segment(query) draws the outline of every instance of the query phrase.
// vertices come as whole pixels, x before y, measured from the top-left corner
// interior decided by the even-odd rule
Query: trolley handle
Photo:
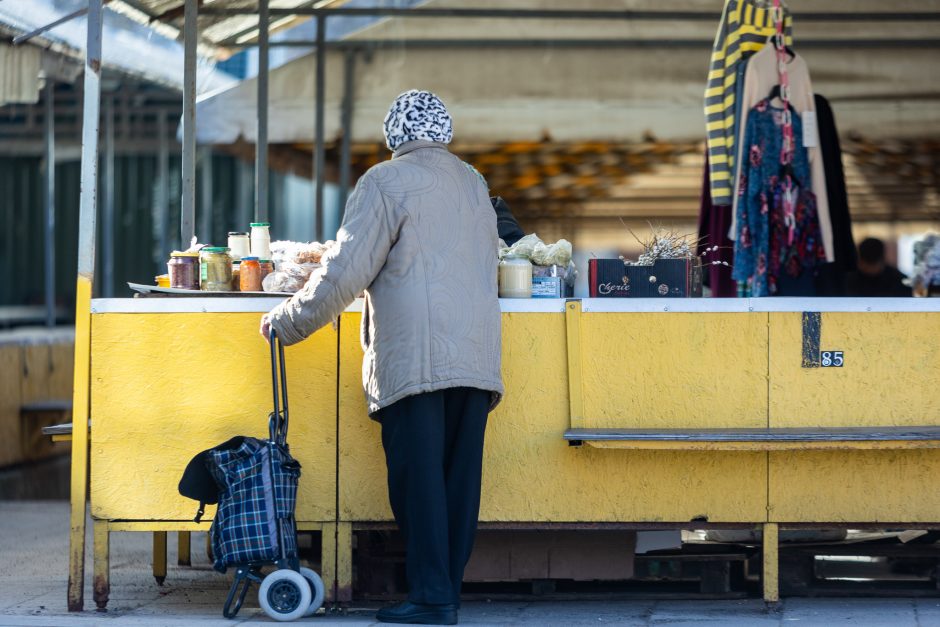
[[[273,404],[273,410],[269,422],[269,431],[270,439],[282,446],[286,445],[286,440],[289,420],[286,369],[284,347],[273,328],[270,328],[270,340]]]

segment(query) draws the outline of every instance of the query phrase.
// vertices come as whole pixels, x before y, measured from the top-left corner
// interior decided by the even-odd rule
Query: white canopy
[[[356,143],[382,141],[381,122],[393,98],[409,88],[431,89],[443,99],[454,117],[455,142],[537,141],[547,136],[556,141],[637,141],[647,134],[663,140],[690,140],[704,137],[703,95],[712,39],[718,24],[718,11],[714,21],[591,21],[394,18],[365,29],[350,39],[387,40],[367,61],[360,56],[355,73],[353,139]],[[791,0],[789,4],[795,17],[795,49],[807,59],[816,90],[832,100],[842,133],[857,132],[870,138],[898,138],[940,134],[940,112],[936,70],[940,56],[937,48],[912,46],[871,49],[862,44],[872,39],[933,39],[935,24],[841,22],[834,31],[831,23],[799,23],[800,11],[846,11],[873,8],[866,2]],[[270,73],[269,140],[274,143],[312,142],[314,138],[315,56],[308,54],[274,70]],[[197,139],[203,143],[231,143],[240,138],[256,141],[256,79],[203,98],[197,108]],[[407,40],[420,39],[636,39],[650,42],[643,48],[534,48],[422,49],[408,46]],[[327,52],[326,141],[334,140],[340,133],[340,111],[343,89],[343,52],[334,50]],[[699,2],[640,3],[628,8],[651,9],[704,9]],[[603,9],[626,8],[615,0],[590,0],[577,8]],[[800,40],[845,41],[839,48],[800,47]],[[545,0],[515,1],[512,6],[558,8]],[[467,6],[466,0],[437,0],[423,6],[448,7]],[[672,46],[667,39],[702,41],[702,47]]]

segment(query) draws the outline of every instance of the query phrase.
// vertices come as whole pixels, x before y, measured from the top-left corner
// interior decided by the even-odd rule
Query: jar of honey
[[[531,298],[532,292],[532,264],[527,258],[517,255],[506,255],[500,262],[498,268],[498,294],[500,298]]]

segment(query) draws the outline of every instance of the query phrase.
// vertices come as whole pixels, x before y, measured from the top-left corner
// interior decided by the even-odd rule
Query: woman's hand
[[[261,319],[260,332],[261,336],[265,339],[266,342],[270,343],[270,331],[271,327],[270,322],[267,315],[263,315]]]

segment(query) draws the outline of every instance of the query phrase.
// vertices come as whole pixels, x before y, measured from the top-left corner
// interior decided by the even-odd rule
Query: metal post
[[[97,206],[98,140],[100,106],[100,92],[102,16],[102,0],[88,0],[86,55],[84,77],[80,205],[78,252],[78,274],[76,288],[75,360],[73,382],[73,433],[70,480],[70,539],[67,602],[69,611],[81,611],[83,607],[86,511],[88,446],[88,422],[90,411],[91,300],[95,261],[95,235]]]
[[[114,296],[114,263],[115,207],[114,193],[115,181],[114,126],[114,98],[109,96],[105,102],[105,152],[103,181],[104,185],[103,222],[103,248],[102,252],[103,272],[101,293],[106,299]]]
[[[195,168],[196,164],[195,117],[196,79],[197,25],[198,9],[197,0],[185,0],[184,17],[184,73],[182,126],[183,134],[182,157],[181,243],[182,249],[186,249],[195,233]]]
[[[207,147],[201,149],[200,189],[201,201],[201,210],[199,234],[201,241],[208,243],[213,242],[213,192],[212,183],[213,175],[212,152],[211,147]]]
[[[324,183],[325,149],[324,139],[325,129],[325,57],[326,53],[325,38],[326,16],[318,13],[317,18],[316,49],[316,102],[314,171],[315,177],[315,239],[321,242],[323,238],[324,214],[323,201]]]
[[[53,327],[56,323],[55,272],[55,153],[54,84],[51,79],[47,77],[45,88],[45,137],[44,172],[45,178],[44,201],[45,212],[44,229],[45,240],[44,251],[44,280],[46,319],[46,326]]]
[[[339,193],[339,210],[341,214],[341,221],[344,214],[351,176],[351,155],[352,121],[355,92],[355,74],[356,52],[352,50],[346,50],[344,60],[344,95],[342,105],[342,136],[339,179],[340,188]]]
[[[157,234],[158,248],[154,256],[157,263],[162,265],[169,250],[169,178],[167,124],[167,114],[161,110],[157,115],[158,150],[157,159],[157,179],[155,220],[157,225]]]
[[[262,222],[269,222],[268,199],[268,85],[269,63],[269,15],[268,0],[259,0],[259,61],[257,85],[257,139],[256,143],[255,186],[255,221]]]

